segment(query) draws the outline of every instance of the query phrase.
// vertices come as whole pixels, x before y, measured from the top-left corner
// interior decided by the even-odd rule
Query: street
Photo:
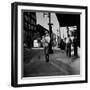
[[[80,59],[79,55],[78,57],[73,56],[69,57],[65,55],[65,51],[60,50],[59,48],[55,48],[53,49],[54,53],[52,54],[50,54],[49,58],[49,62],[47,62],[45,61],[45,57],[44,53],[43,48],[34,48],[30,49],[25,49],[24,52],[25,53],[24,56],[23,75],[24,77],[28,77],[43,76],[48,76],[63,75],[79,75],[80,73]]]

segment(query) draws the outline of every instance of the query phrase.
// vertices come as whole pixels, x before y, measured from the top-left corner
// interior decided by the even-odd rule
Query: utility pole
[[[69,34],[69,27],[67,25],[67,37]]]
[[[51,22],[51,15],[52,14],[48,13],[49,21],[48,26],[49,24],[49,28],[50,38],[49,51],[50,54],[53,53],[52,46],[53,37],[52,36],[52,26],[53,24]]]

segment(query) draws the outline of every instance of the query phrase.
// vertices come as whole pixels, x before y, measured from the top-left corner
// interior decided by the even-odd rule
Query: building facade
[[[36,13],[34,12],[24,11],[23,14],[23,24],[24,38],[24,43],[26,47],[33,47],[34,36],[36,35],[34,35],[36,31]]]

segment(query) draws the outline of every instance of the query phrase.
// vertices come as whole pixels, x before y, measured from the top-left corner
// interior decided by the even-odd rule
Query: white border
[[[64,8],[59,8],[43,7],[29,6],[25,6],[21,5],[19,6],[18,7],[18,84],[25,84],[40,83],[55,82],[59,82],[70,81],[74,81],[85,80],[85,10],[81,9]],[[61,12],[59,11],[64,12],[74,12],[81,13],[81,17],[79,18],[81,18],[80,25],[81,23],[80,27],[81,31],[80,29],[81,33],[80,31],[81,37],[80,36],[81,40],[81,41],[80,45],[81,43],[80,58],[80,76],[75,75],[73,76],[55,76],[41,77],[37,77],[23,78],[22,80],[21,75],[22,77],[21,72],[21,11],[22,9],[29,10],[35,10],[36,12],[36,10],[40,11],[38,10],[43,11],[52,11],[56,12],[54,11]]]

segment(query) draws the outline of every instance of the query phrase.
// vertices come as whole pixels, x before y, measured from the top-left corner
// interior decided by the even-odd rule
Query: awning
[[[67,13],[64,14],[60,13],[62,14],[58,13],[56,13],[57,18],[61,27],[64,26],[80,26],[80,14],[68,14],[70,13],[66,14]]]

